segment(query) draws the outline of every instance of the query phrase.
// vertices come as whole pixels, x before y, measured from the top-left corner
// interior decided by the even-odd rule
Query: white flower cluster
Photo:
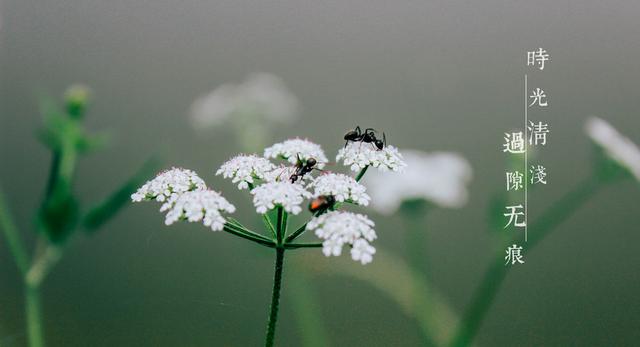
[[[171,208],[180,195],[186,192],[206,189],[206,184],[195,172],[187,169],[177,168],[173,168],[159,174],[153,179],[147,182],[134,193],[131,196],[132,201],[137,202],[145,200],[154,200],[164,203],[161,208],[161,212]]]
[[[397,211],[403,201],[413,199],[423,199],[442,207],[449,208],[457,208],[463,206],[468,198],[467,185],[472,177],[472,168],[466,159],[459,154],[446,152],[437,152],[431,153],[415,150],[403,150],[403,157],[407,164],[407,169],[403,173],[373,172],[365,177],[364,181],[368,184],[372,198],[373,208],[384,214],[391,214]]]
[[[201,190],[199,191],[189,191],[179,196],[174,205],[167,213],[164,224],[169,225],[179,220],[184,219],[190,222],[195,222],[202,221],[204,225],[209,227],[214,231],[221,231],[226,221],[220,212],[233,213],[236,208],[217,192],[209,190]]]
[[[240,84],[224,84],[211,92],[195,100],[191,107],[191,115],[194,125],[199,128],[218,125],[229,119],[242,116],[251,117],[256,121],[285,122],[297,118],[298,101],[280,78],[271,74],[261,73],[249,76],[246,81]]]
[[[365,186],[355,181],[355,179],[349,176],[342,174],[328,173],[319,176],[308,186],[314,189],[313,197],[317,197],[323,195],[330,195],[334,196],[335,200],[339,202],[349,201],[360,205],[367,206],[371,198],[367,195]]]
[[[608,123],[600,118],[592,117],[586,122],[585,129],[590,138],[605,151],[608,156],[630,172],[640,182],[640,148],[634,143],[626,137],[621,134],[613,127]]]
[[[385,146],[381,151],[370,144],[358,142],[349,142],[346,147],[340,149],[336,157],[336,161],[342,160],[344,165],[350,167],[352,171],[359,171],[368,166],[380,169],[382,171],[402,171],[406,166],[402,156],[396,147],[392,146]]]
[[[360,214],[355,214],[350,212],[332,211],[311,220],[307,225],[306,229],[312,231],[320,238],[324,240],[323,245],[323,253],[327,256],[339,256],[345,243],[351,245],[351,256],[353,260],[366,264],[372,262],[372,257],[376,250],[369,242],[373,241],[377,237],[374,228],[374,223],[364,215]]]
[[[264,180],[269,176],[273,176],[273,172],[276,170],[276,166],[267,159],[259,157],[255,155],[239,155],[224,163],[216,173],[216,175],[221,175],[225,178],[232,178],[232,183],[238,183],[238,189],[245,189],[249,187],[249,185],[255,183],[254,179]]]
[[[264,158],[281,158],[286,160],[290,163],[295,165],[298,161],[298,157],[302,160],[307,160],[313,157],[317,162],[316,168],[322,169],[328,161],[327,157],[322,149],[319,145],[304,139],[296,138],[272,145],[272,146],[265,149],[264,154]]]
[[[263,214],[276,207],[276,205],[282,206],[286,212],[298,215],[302,210],[301,206],[305,199],[311,197],[311,195],[303,186],[285,181],[280,182],[269,182],[258,186],[251,191],[253,198],[253,202],[257,212]]]

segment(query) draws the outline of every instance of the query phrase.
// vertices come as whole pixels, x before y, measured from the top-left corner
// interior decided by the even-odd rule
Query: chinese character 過
[[[547,185],[546,177],[547,175],[546,169],[545,167],[541,165],[536,165],[538,166],[531,165],[530,170],[530,176],[531,174],[530,180],[531,184],[535,184],[539,183]]]
[[[540,122],[536,123],[529,121],[529,126],[527,127],[529,131],[529,145],[546,145],[546,136],[549,131],[549,127],[547,123]]]
[[[504,140],[506,141],[503,145],[503,152],[516,153],[525,153],[525,145],[522,132],[515,132],[513,133],[505,133]]]
[[[507,255],[505,257],[505,265],[507,265],[511,262],[511,266],[517,264],[515,263],[524,264],[523,256],[521,252],[522,251],[522,247],[520,247],[515,244],[512,244],[514,245],[508,247],[506,251]]]
[[[534,100],[529,104],[529,108],[536,104],[541,107],[547,107],[548,105],[546,93],[540,88],[536,88],[529,97],[529,98]]]
[[[505,228],[512,224],[516,227],[525,227],[526,223],[524,219],[525,215],[524,211],[517,212],[517,210],[521,210],[525,208],[521,205],[515,205],[513,206],[506,206],[505,209],[510,210],[508,211],[510,212],[502,214],[506,217],[509,217],[509,221],[507,223],[504,227]],[[521,221],[519,217],[523,217]]]
[[[516,191],[523,188],[523,176],[524,176],[521,172],[517,171],[513,171],[515,172],[506,172],[506,177],[507,191],[512,190]]]
[[[544,70],[545,64],[546,61],[550,61],[550,56],[547,52],[547,51],[541,48],[540,47],[537,51],[533,51],[527,52],[527,66],[535,66],[537,63],[539,70]]]

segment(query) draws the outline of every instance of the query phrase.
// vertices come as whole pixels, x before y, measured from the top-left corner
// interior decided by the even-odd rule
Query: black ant
[[[310,158],[305,161],[300,159],[298,154],[298,159],[296,164],[294,173],[290,177],[291,183],[295,183],[298,179],[302,179],[305,175],[315,169],[317,162],[315,158]]]
[[[374,145],[378,150],[382,150],[386,145],[386,136],[383,131],[383,139],[378,139],[376,136],[376,130],[372,128],[366,128],[363,133],[358,125],[354,130],[348,131],[344,136],[344,140],[346,141],[345,146],[350,142],[359,142],[370,143]]]
[[[335,205],[336,201],[334,195],[321,195],[316,198],[310,202],[309,207],[309,211],[313,213],[319,212],[323,212],[331,208]]]

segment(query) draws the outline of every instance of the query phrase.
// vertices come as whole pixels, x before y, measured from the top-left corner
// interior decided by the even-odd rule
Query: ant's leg
[[[386,139],[386,135],[383,131],[383,142],[385,148],[387,144]]]
[[[361,128],[359,126],[355,126],[357,127],[353,130],[359,135],[361,134]]]

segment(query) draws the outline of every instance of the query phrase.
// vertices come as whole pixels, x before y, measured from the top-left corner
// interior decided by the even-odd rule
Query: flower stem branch
[[[266,246],[271,247],[275,247],[275,244],[271,241],[269,241],[261,237],[260,238],[256,236],[251,235],[237,229],[236,227],[229,223],[225,223],[223,230],[232,234],[240,237],[257,243]]]
[[[500,254],[495,257],[478,286],[476,288],[469,305],[451,342],[452,347],[467,346],[472,342],[480,327],[481,323],[486,315],[510,267],[505,266],[503,256]],[[592,197],[602,185],[595,177],[589,177],[548,208],[541,216],[538,223],[529,226],[529,239],[527,244],[529,251],[542,240],[557,226],[563,222]],[[510,244],[516,240],[510,240]]]
[[[42,320],[42,315],[40,295],[39,287],[27,284],[25,288],[25,309],[27,329],[28,345],[31,347],[44,347],[44,338]]]
[[[369,166],[365,166],[358,174],[355,179],[357,181],[355,182],[359,182],[365,174]]]
[[[318,248],[323,246],[323,244],[321,243],[289,243],[284,245],[284,248],[287,249],[310,248]]]

